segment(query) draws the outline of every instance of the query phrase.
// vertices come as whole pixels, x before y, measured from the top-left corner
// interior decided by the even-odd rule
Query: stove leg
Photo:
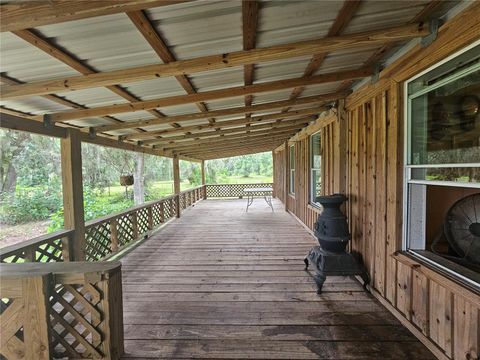
[[[314,277],[314,279],[317,285],[317,294],[321,294],[324,282],[325,282],[326,278],[326,276],[322,273],[316,273]]]
[[[303,270],[308,270],[309,262],[308,257],[305,257],[304,260],[305,265],[305,269]]]

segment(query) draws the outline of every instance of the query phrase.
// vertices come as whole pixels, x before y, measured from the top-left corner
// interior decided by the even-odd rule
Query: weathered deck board
[[[432,355],[374,299],[353,279],[345,277],[328,278],[321,296],[316,295],[314,282],[304,270],[303,257],[316,242],[277,202],[275,214],[260,200],[256,200],[246,215],[243,200],[207,200],[186,211],[181,218],[166,226],[156,235],[123,258],[124,313],[126,358],[144,359],[231,358],[286,359],[433,359]]]

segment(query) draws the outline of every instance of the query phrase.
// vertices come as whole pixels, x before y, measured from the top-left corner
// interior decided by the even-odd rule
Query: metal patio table
[[[244,191],[247,197],[247,203],[246,212],[248,212],[248,209],[253,202],[253,200],[255,196],[259,197],[263,197],[265,201],[270,207],[273,213],[274,211],[272,201],[273,188],[269,187],[262,187],[260,188],[245,188]]]

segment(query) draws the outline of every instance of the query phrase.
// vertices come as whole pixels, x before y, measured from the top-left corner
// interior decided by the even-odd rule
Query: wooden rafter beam
[[[49,136],[62,138],[66,137],[67,129],[60,127],[46,127],[40,122],[26,118],[22,116],[14,116],[16,115],[2,113],[0,120],[0,127],[17,131],[21,131]],[[116,141],[117,140],[101,136],[93,138],[87,134],[81,133],[79,135],[82,142],[90,143],[102,146],[137,152],[160,156],[164,156],[171,157],[171,154],[165,153],[158,149],[154,149],[150,147],[144,147],[129,143]],[[183,159],[191,161],[199,161],[199,159],[183,157]]]
[[[151,22],[143,11],[139,10],[140,11],[132,11],[126,13],[129,18],[164,63],[169,63],[178,61],[163,38],[154,27]],[[195,94],[196,90],[191,82],[186,75],[177,75],[176,79],[185,91],[189,94]],[[208,112],[206,104],[202,102],[195,103],[201,112]],[[214,122],[214,119],[210,119],[210,122]]]
[[[278,143],[285,140],[291,134],[286,134],[281,137],[275,137],[277,138],[259,140],[234,143],[228,145],[216,146],[208,146],[195,149],[189,149],[179,150],[173,151],[173,153],[182,154],[190,154],[192,155],[210,153],[223,151],[227,151],[235,149],[239,149],[261,147],[269,147],[273,144]]]
[[[430,31],[426,23],[399,26],[381,30],[325,38],[263,48],[254,49],[177,61],[165,64],[158,64],[93,74],[41,81],[20,85],[1,87],[1,93],[4,99],[15,98],[59,92],[72,91],[95,87],[129,83],[139,81],[153,79],[159,77],[173,76],[258,63],[333,51],[352,48],[360,48],[365,46],[382,45],[386,43],[410,39],[428,35]]]
[[[40,35],[32,30],[19,30],[12,33],[56,59],[75,70],[85,75],[95,74],[98,73],[95,69],[75,57],[74,55],[70,54],[56,46]],[[139,101],[139,98],[138,98],[120,86],[114,85],[112,86],[107,86],[106,88],[121,97],[131,102]],[[148,111],[157,118],[161,118],[165,115],[153,109]],[[59,102],[60,97],[53,94],[44,95],[44,97],[48,96],[50,100],[57,99],[53,101]],[[115,123],[124,122],[109,116],[104,116],[105,119]],[[86,109],[86,106],[81,106],[80,108]],[[64,99],[63,99],[65,101],[69,101]]]
[[[230,145],[236,143],[247,141],[252,141],[257,140],[260,142],[267,140],[274,139],[279,137],[283,137],[296,131],[287,131],[279,132],[272,134],[271,132],[253,133],[252,132],[243,134],[228,135],[212,139],[197,140],[193,141],[171,144],[167,144],[160,148],[163,151],[172,151],[189,150],[196,149],[207,146],[217,146]]]
[[[346,0],[343,5],[338,14],[334,22],[329,30],[327,37],[331,37],[338,36],[348,24],[354,16],[359,7],[361,3],[361,0]],[[329,52],[323,52],[314,55],[307,66],[304,72],[304,76],[311,76],[321,67],[327,56]],[[300,96],[303,91],[304,91],[305,87],[298,87],[293,90],[291,94],[290,99],[294,99]],[[288,111],[287,107],[284,111]]]
[[[217,143],[226,142],[234,140],[242,140],[247,138],[262,137],[270,137],[282,132],[291,131],[287,126],[274,128],[274,127],[247,132],[246,129],[240,130],[234,133],[226,134],[220,134],[213,137],[212,136],[204,138],[193,138],[181,139],[173,141],[164,141],[155,145],[155,148],[160,149],[167,149],[187,147],[188,148],[194,146]],[[296,123],[302,125],[308,124],[308,119],[301,123]],[[295,125],[294,129],[296,129]]]
[[[92,109],[61,112],[47,115],[47,119],[51,122],[64,121],[105,115],[139,111],[156,108],[188,104],[203,101],[208,101],[241,96],[251,94],[269,92],[283,90],[304,85],[309,85],[333,82],[350,79],[357,79],[369,76],[373,73],[372,68],[361,68],[363,69],[352,70],[318,75],[306,78],[299,78],[275,81],[247,86],[241,86],[203,92],[195,94],[182,95],[137,102],[129,104],[122,104],[99,107]]]
[[[317,115],[326,110],[326,107],[322,106],[318,107],[291,111],[286,113],[279,113],[257,116],[249,119],[245,118],[239,120],[225,121],[214,124],[196,125],[182,128],[181,131],[189,131],[189,132],[202,130],[215,128],[217,130],[238,126],[259,122],[263,123],[276,120],[279,121],[291,118],[295,118],[311,115]],[[133,134],[119,137],[121,140],[140,139],[153,138],[151,137],[170,135],[181,132],[177,128],[176,131],[165,133],[165,130],[146,132],[142,134]]]
[[[184,151],[176,152],[176,154],[181,155],[188,154],[188,156],[193,156],[197,157],[209,155],[214,154],[218,154],[222,152],[227,152],[247,150],[257,150],[256,153],[260,149],[272,149],[286,139],[279,140],[269,141],[263,144],[247,144],[233,145],[226,148],[220,149],[219,148],[205,149],[197,151],[192,152],[188,151]]]
[[[242,0],[242,21],[243,43],[243,50],[250,50],[255,48],[257,31],[259,3],[254,0]],[[244,65],[244,85],[248,86],[253,84],[254,74],[254,64]],[[253,99],[253,95],[247,95],[244,100],[245,106],[251,106]],[[250,114],[247,114],[247,117],[250,117]]]
[[[244,144],[234,145],[222,148],[215,148],[207,149],[196,151],[185,151],[177,152],[178,155],[183,156],[189,156],[198,158],[202,158],[210,156],[230,157],[232,153],[238,154],[249,153],[254,153],[272,150],[277,147],[288,138],[285,137],[277,140],[263,142],[263,144]]]
[[[444,2],[440,0],[432,0],[418,13],[408,22],[412,23],[427,22],[430,18],[438,9]],[[365,66],[372,66],[380,62],[390,50],[392,50],[397,43],[393,42],[384,45],[370,56],[365,63]],[[339,85],[339,91],[343,91],[351,87],[352,81],[348,80]]]
[[[240,128],[228,129],[216,131],[211,131],[193,134],[188,134],[184,135],[174,136],[167,138],[157,139],[145,141],[143,145],[165,144],[176,140],[195,139],[199,139],[209,137],[218,137],[226,134],[243,133],[249,130],[251,135],[258,130],[269,132],[274,132],[279,129],[283,131],[305,127],[304,126],[313,119],[300,119],[300,120],[278,123],[256,125],[249,128],[244,127]]]
[[[262,104],[244,107],[238,107],[212,111],[205,113],[196,113],[172,116],[166,117],[160,120],[156,119],[135,121],[117,125],[102,125],[94,128],[96,132],[103,132],[138,127],[142,127],[170,123],[180,123],[186,121],[205,119],[211,117],[220,117],[236,115],[240,115],[262,111],[270,111],[280,109],[286,106],[293,107],[303,105],[314,105],[318,106],[339,99],[344,98],[350,94],[349,90],[344,92],[306,97],[293,100],[276,101]],[[165,133],[176,131],[174,128],[162,131]],[[190,131],[183,127],[184,131]]]
[[[89,0],[46,0],[42,1],[24,1],[12,2],[0,5],[0,32],[19,30],[80,19],[119,13],[169,5],[183,2],[185,1],[159,0],[97,0],[93,1]]]

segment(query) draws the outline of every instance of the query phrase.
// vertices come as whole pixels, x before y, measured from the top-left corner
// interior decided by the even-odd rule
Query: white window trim
[[[408,190],[409,184],[435,185],[461,187],[474,188],[480,188],[480,184],[476,183],[471,183],[448,181],[424,180],[411,180],[411,170],[417,168],[468,167],[479,167],[480,163],[443,164],[423,164],[416,165],[409,164],[410,158],[410,124],[409,103],[412,99],[408,97],[408,87],[409,83],[475,47],[480,45],[480,40],[479,40],[451,55],[434,65],[421,72],[404,82],[403,87],[404,101],[403,105],[404,115],[404,163],[403,170],[404,174],[403,181],[403,210],[402,243],[402,249],[429,264],[455,277],[476,287],[478,287],[479,284],[455,271],[419,254],[413,250],[409,249],[408,228],[409,224],[408,197]]]
[[[314,183],[313,178],[313,171],[315,170],[319,170],[321,175],[321,180],[323,180],[323,176],[322,169],[313,168],[312,161],[312,147],[313,149],[312,137],[318,134],[321,134],[321,130],[319,130],[309,136],[309,171],[310,175],[309,192],[309,205],[310,205],[316,208],[321,209],[320,205],[314,201],[313,196],[314,198],[313,183]]]

